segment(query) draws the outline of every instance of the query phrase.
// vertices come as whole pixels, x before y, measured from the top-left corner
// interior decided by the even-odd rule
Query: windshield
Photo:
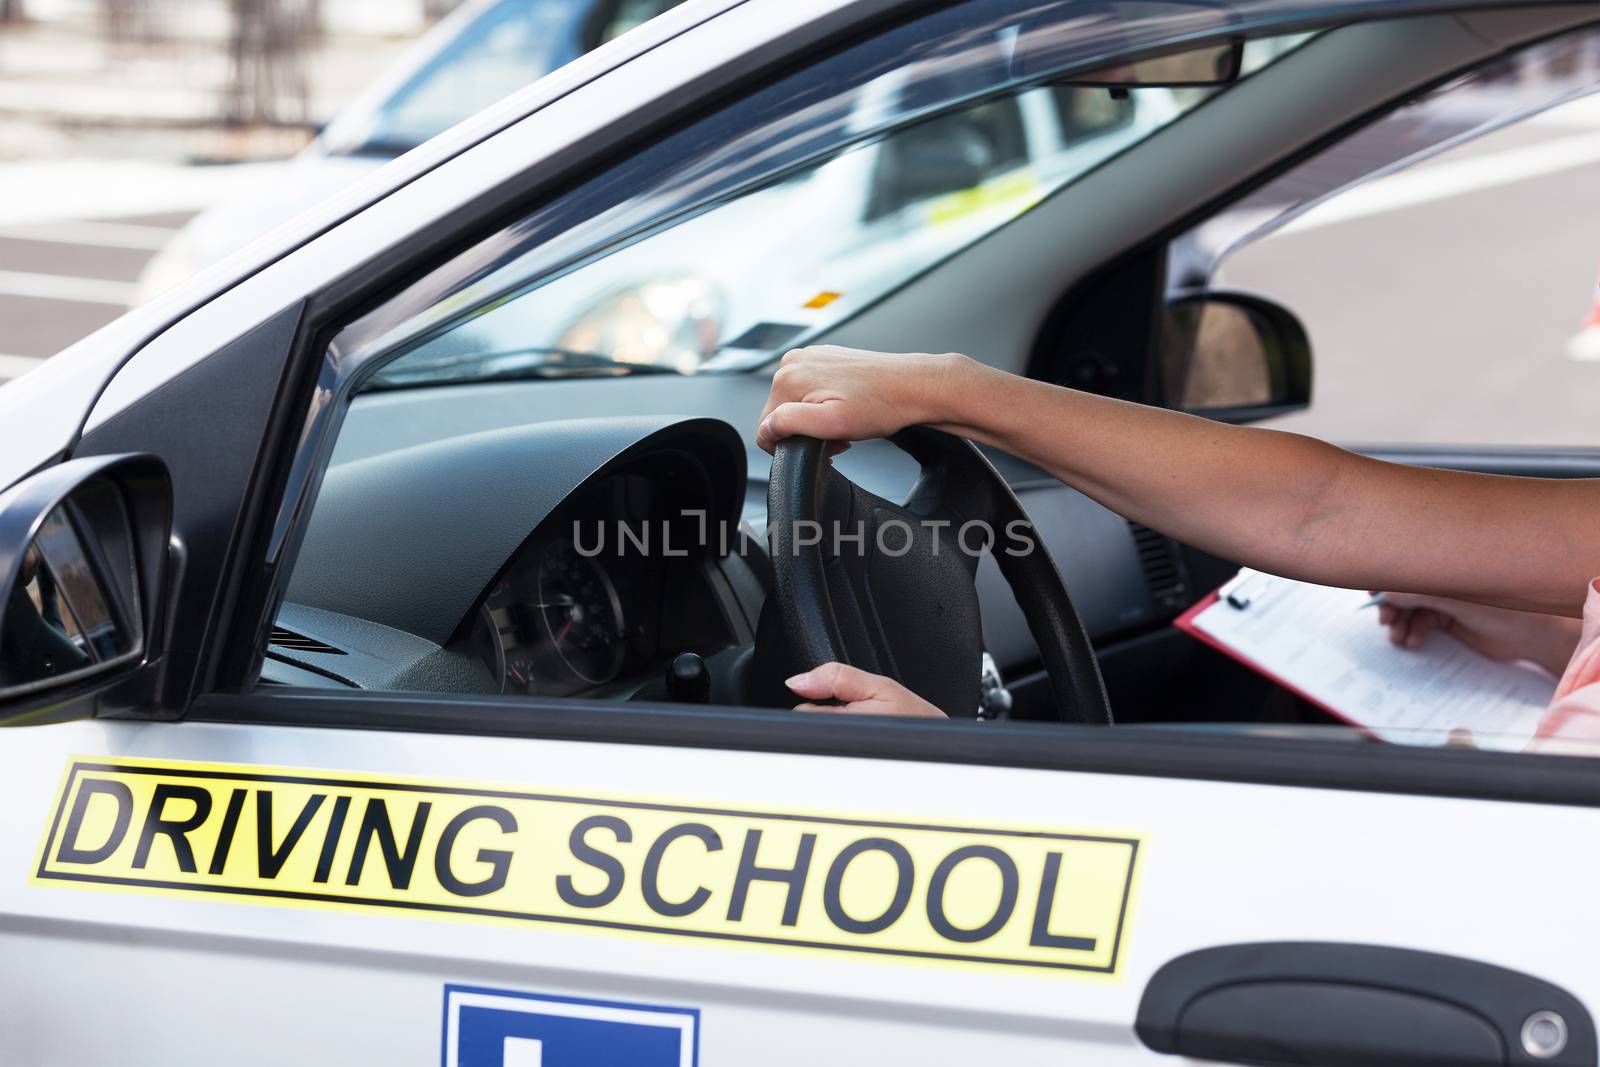
[[[489,6],[476,5],[463,12],[454,34],[445,29],[445,39],[397,89],[371,106],[342,117],[328,132],[329,149],[336,154],[399,155],[544,76],[551,71],[670,8],[681,0],[502,0]]]
[[[647,366],[686,372],[744,369],[874,301],[945,255],[1018,216],[1039,199],[1174,118],[1186,105],[1169,90],[1136,90],[1117,99],[1103,89],[1048,88],[994,99],[896,132],[696,215],[483,313],[421,346],[382,375],[379,384],[471,378],[504,372],[509,358],[559,372],[578,353],[611,361],[618,371]]]
[[[940,57],[874,78],[849,94],[838,132],[864,135],[801,167],[779,172],[737,194],[694,207],[534,287],[535,260],[511,259],[484,280],[429,308],[410,326],[406,354],[374,379],[374,388],[525,377],[624,375],[647,369],[692,373],[748,370],[854,316],[946,258],[1012,221],[1123,150],[1154,134],[1222,89],[1106,88],[1059,83],[1026,84],[915,120],[932,103],[972,90],[975,72]],[[1258,70],[1302,38],[1252,41],[1245,70]],[[605,229],[605,214],[568,236],[574,243]],[[544,262],[567,241],[560,238],[540,250]],[[1016,27],[1005,27],[989,41],[998,44]]]

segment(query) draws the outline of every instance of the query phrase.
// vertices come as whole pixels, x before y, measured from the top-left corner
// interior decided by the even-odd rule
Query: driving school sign
[[[79,758],[71,763],[42,845],[33,885],[73,884],[186,898],[201,894],[266,904],[403,912],[419,917],[472,919],[707,943],[760,945],[807,952],[1061,972],[1116,973],[1141,841],[1125,836],[956,826],[543,793],[473,784],[262,767]]]

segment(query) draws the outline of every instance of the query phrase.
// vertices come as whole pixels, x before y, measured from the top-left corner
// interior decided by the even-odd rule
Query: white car
[[[1102,87],[1059,85],[1028,90],[879,137],[746,196],[716,205],[666,230],[618,250],[591,266],[550,280],[537,291],[477,316],[469,327],[418,347],[381,375],[387,385],[437,379],[467,351],[466,372],[480,378],[492,368],[506,376],[528,366],[554,375],[567,357],[580,357],[573,373],[592,373],[594,356],[634,366],[660,366],[683,372],[741,369],[765,363],[774,347],[797,344],[869,307],[902,284],[908,273],[939,259],[1017,217],[1056,189],[1175,119],[1184,110],[1170,88],[1139,88],[1116,94]],[[907,72],[897,70],[865,86],[840,132],[867,137],[886,115],[914,114],[916,103],[900,98]],[[764,233],[760,242],[745,239],[754,228]]]
[[[1511,124],[1571,92],[1554,74],[1600,34],[1596,5],[1502,0],[688,0],[449,131],[0,389],[0,862],[0,1060],[24,1064],[434,1064],[446,1067],[1152,1063],[1595,1066],[1600,975],[1592,900],[1600,789],[1592,748],[1563,755],[1468,748],[1428,725],[1384,744],[1196,643],[1172,625],[1238,567],[1139,526],[1022,462],[925,426],[826,459],[822,442],[790,439],[769,459],[752,441],[777,359],[796,338],[880,350],[964,351],[1020,375],[1212,418],[1249,422],[1311,405],[1312,350],[1295,314],[1274,298],[1174,283],[1174,248],[1258,190],[1373,130],[1371,171],[1450,142],[1428,110],[1517,54],[1545,77],[1496,120]],[[796,715],[781,680],[832,657],[893,674],[950,720]],[[1546,478],[1600,475],[1598,452],[1467,445],[1387,458]],[[924,186],[876,216],[851,168],[883,176],[893,158],[992,164],[977,184]],[[1110,152],[1065,144],[1062,96],[1136,108]],[[1010,157],[970,124],[1014,106],[1024,132],[1056,146]],[[689,374],[670,355],[682,307],[716,310]],[[644,350],[611,345],[586,316],[610,292]],[[1025,551],[973,551],[959,533],[972,520],[1027,535]],[[802,529],[857,521],[826,549]],[[1162,94],[1165,118],[1143,122],[1142,94]]]
[[[681,0],[466,0],[415,44],[372,88],[340,112],[305,150],[267,178],[252,184],[251,194],[207,209],[195,217],[147,264],[138,281],[137,302],[146,301],[369,174],[464,119],[675,4]]]

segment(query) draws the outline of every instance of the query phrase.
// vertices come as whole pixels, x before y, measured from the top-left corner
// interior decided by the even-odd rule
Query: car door
[[[373,370],[346,329],[397,329],[482,280],[485,255],[551,205],[591,220],[610,208],[583,201],[632,151],[653,168],[651,123],[722,144],[731,127],[700,124],[697,108],[719,97],[768,107],[810,71],[822,82],[862,60],[851,48],[970,38],[1009,6],[970,2],[929,14],[856,4],[828,17],[750,0],[573,92],[233,286],[165,331],[111,379],[68,463],[46,468],[0,496],[0,575],[12,584],[45,521],[64,505],[137,640],[76,674],[5,692],[7,715],[40,723],[3,734],[0,937],[5,940],[0,1045],[15,1062],[590,1064],[1149,1062],[1164,1053],[1229,1062],[1593,1063],[1600,965],[1583,949],[1599,790],[1583,760],[1275,736],[1271,732],[1072,727],[1051,723],[819,721],[753,709],[260,684],[262,652],[353,390]],[[1393,73],[1392,96],[1591,15],[1555,8],[1498,22],[1499,39],[1448,14],[1358,29],[1356,58]],[[1194,37],[1191,7],[1109,3],[1117,47],[1134,56]],[[1319,114],[1231,160],[1240,183],[1341,124]],[[1220,5],[1213,36],[1326,16],[1315,5]],[[1202,183],[1120,207],[1170,230],[1221,190]],[[818,338],[863,327],[843,315],[814,321]],[[118,508],[73,496],[108,479]],[[1106,42],[1087,36],[1078,62],[1106,63]]]

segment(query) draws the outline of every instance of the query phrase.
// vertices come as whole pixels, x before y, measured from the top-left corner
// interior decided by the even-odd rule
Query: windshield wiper
[[[415,362],[403,358],[373,378],[364,389],[374,391],[433,386],[447,384],[574,378],[625,377],[639,375],[682,375],[676,368],[663,365],[623,361],[605,355],[554,348],[527,348],[494,353],[475,353]]]

